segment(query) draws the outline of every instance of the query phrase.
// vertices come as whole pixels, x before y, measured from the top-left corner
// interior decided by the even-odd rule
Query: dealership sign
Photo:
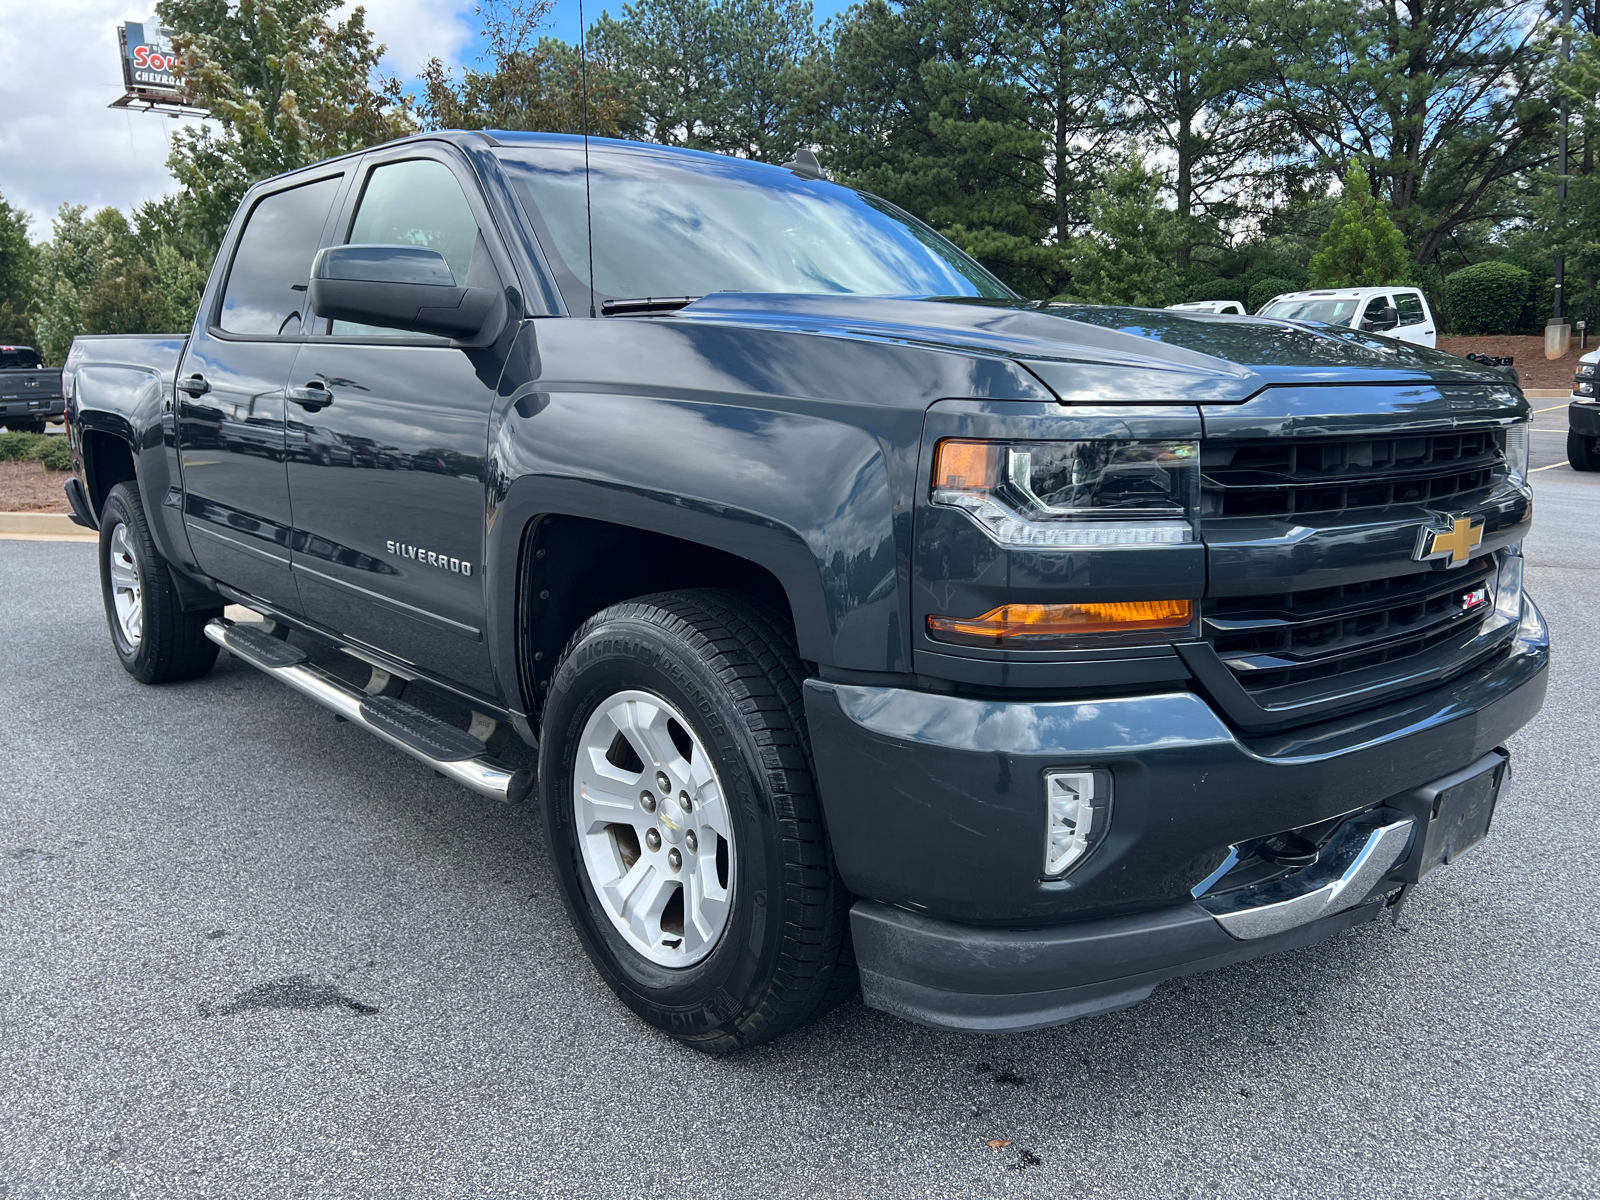
[[[142,22],[127,22],[118,27],[125,95],[111,106],[193,111],[184,101],[184,89],[176,74],[178,60],[171,43],[172,31],[161,27],[155,17]]]

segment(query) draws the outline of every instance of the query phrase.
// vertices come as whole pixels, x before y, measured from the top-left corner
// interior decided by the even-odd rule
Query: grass
[[[39,462],[48,470],[66,471],[71,469],[71,456],[65,437],[19,432],[2,432],[0,436],[0,461]]]

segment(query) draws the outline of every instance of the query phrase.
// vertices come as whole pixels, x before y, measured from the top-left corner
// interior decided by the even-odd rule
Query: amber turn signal
[[[994,442],[947,439],[938,443],[933,479],[935,489],[961,490],[980,490],[994,487],[999,480],[1002,445]]]
[[[1185,628],[1192,622],[1194,602],[1188,599],[1074,604],[1005,604],[975,618],[928,616],[929,634],[939,640],[969,644],[1020,647],[1034,642],[1075,637],[1088,634],[1131,633]]]

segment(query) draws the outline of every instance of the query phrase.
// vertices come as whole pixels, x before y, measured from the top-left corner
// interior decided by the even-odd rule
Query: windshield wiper
[[[651,297],[624,299],[615,299],[603,301],[600,307],[604,316],[615,316],[654,312],[671,311],[683,308],[701,298],[696,296],[679,296],[677,297]]]

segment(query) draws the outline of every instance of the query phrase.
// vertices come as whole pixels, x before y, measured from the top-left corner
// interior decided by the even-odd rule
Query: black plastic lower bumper
[[[1198,904],[1039,930],[992,930],[938,921],[864,900],[852,908],[851,925],[866,1004],[928,1026],[971,1032],[1023,1032],[1131,1006],[1147,998],[1156,985],[1166,980],[1312,944],[1376,916],[1384,908],[1381,898],[1275,936],[1247,941],[1235,940]]]
[[[1572,432],[1585,436],[1593,437],[1600,436],[1600,402],[1574,402],[1569,405],[1569,428]]]

